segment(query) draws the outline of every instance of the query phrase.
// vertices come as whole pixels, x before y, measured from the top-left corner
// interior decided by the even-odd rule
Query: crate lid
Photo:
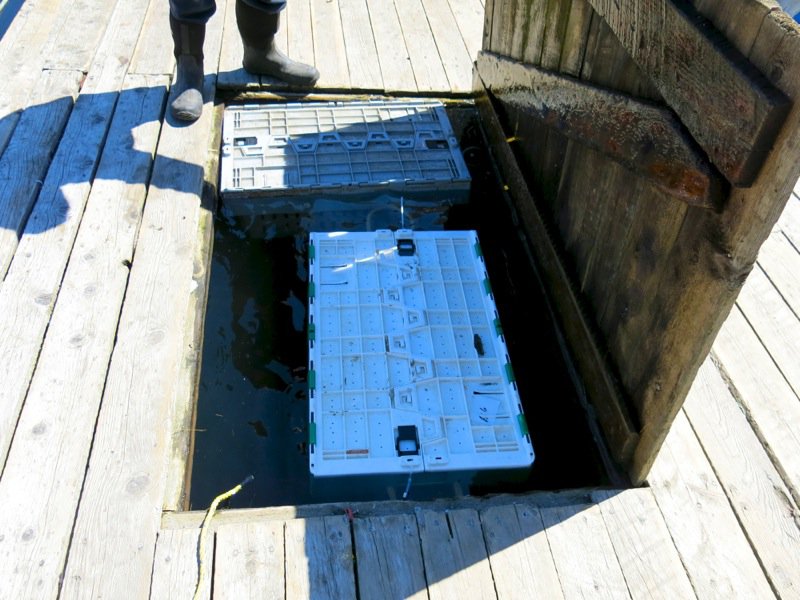
[[[224,112],[221,169],[221,192],[224,198],[245,195],[280,195],[314,191],[365,191],[378,188],[405,190],[469,189],[470,177],[442,102],[427,100],[399,101],[372,100],[345,102],[317,102],[229,106]]]
[[[317,476],[515,468],[532,465],[534,455],[476,232],[381,231],[369,233],[312,233],[310,237],[309,329],[310,471]]]

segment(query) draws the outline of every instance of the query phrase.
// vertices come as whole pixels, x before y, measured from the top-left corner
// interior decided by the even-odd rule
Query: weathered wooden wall
[[[794,105],[769,157],[751,188],[726,188],[722,212],[695,207],[671,197],[651,182],[578,141],[568,140],[510,103],[495,102],[511,145],[544,220],[551,225],[563,249],[574,286],[594,321],[611,369],[618,376],[623,397],[640,437],[633,455],[625,459],[634,480],[643,479],[693,379],[773,223],[779,215],[800,172],[800,114]],[[656,86],[636,63],[588,0],[487,0],[483,49],[667,106]],[[694,0],[693,4],[777,88],[791,99],[800,98],[800,38],[797,27],[769,0]],[[709,94],[716,92],[709,82]]]

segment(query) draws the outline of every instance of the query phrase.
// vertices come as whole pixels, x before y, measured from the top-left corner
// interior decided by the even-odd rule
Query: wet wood
[[[551,295],[559,324],[573,352],[577,367],[604,431],[613,456],[621,464],[626,464],[637,442],[638,436],[633,426],[619,391],[596,341],[592,329],[548,230],[541,217],[504,135],[498,119],[487,97],[480,97],[477,102],[493,156],[499,165],[501,176],[513,200],[514,206],[520,217],[549,294]]]
[[[788,113],[790,101],[748,63],[746,57],[732,46],[684,0],[590,0],[593,7],[608,23],[623,45],[653,81],[661,94],[709,156],[711,160],[733,185],[751,186],[763,164]]]
[[[358,581],[359,597],[366,600],[382,600],[390,598],[410,598],[420,600],[428,597],[425,573],[420,546],[418,526],[413,514],[358,518],[353,523],[356,560],[358,567]]]
[[[488,89],[502,102],[511,105],[568,137],[599,151],[639,175],[650,178],[661,190],[690,204],[710,208],[716,207],[723,191],[712,168],[701,152],[683,132],[681,124],[670,111],[625,95],[486,52],[480,52],[477,65],[478,71]]]

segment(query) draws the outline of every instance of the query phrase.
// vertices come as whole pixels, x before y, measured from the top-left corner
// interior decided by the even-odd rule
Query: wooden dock
[[[164,116],[173,66],[165,2],[26,0],[0,44],[0,372],[0,598],[190,598],[196,585],[199,513],[179,513],[197,362],[198,308],[202,308],[213,191],[207,183],[216,169],[219,111],[212,102],[218,87],[280,89],[276,82],[251,79],[240,68],[232,2],[221,1],[206,38],[206,112],[189,127]],[[425,597],[800,598],[800,188],[796,188],[679,416],[645,488],[629,490],[578,490],[455,502],[345,505],[221,512],[216,519],[205,567],[204,597],[347,598]],[[481,44],[482,4],[479,0],[290,0],[282,36],[291,56],[315,62],[322,72],[320,91],[348,90],[449,95],[470,92],[471,62]]]

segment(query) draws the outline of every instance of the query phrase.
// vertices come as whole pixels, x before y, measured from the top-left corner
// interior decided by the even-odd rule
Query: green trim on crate
[[[528,427],[524,415],[521,413],[517,415],[518,426],[519,425],[521,433],[524,436],[529,435]]]
[[[506,377],[509,383],[514,383],[516,380],[511,363],[506,363],[505,366],[505,371]]]
[[[316,389],[316,373],[313,369],[308,372],[308,385],[310,390],[312,390]]]
[[[312,262],[315,258],[315,247],[313,243],[310,243],[308,249],[308,257]]]
[[[483,254],[482,249],[479,242],[475,242],[474,247],[475,253],[477,257],[483,257]]]
[[[311,341],[315,341],[316,328],[314,323],[309,323],[308,328],[308,340]]]
[[[483,281],[484,288],[487,295],[491,296],[492,294],[492,290],[490,282],[488,278],[485,278]]]
[[[498,317],[494,319],[494,325],[497,337],[498,336],[502,336],[503,334],[502,326],[499,317]]]
[[[308,285],[308,298],[312,300],[315,296],[315,285],[313,281],[310,281]]]
[[[316,444],[316,422],[309,422],[308,431],[308,443],[314,445],[312,444]]]

